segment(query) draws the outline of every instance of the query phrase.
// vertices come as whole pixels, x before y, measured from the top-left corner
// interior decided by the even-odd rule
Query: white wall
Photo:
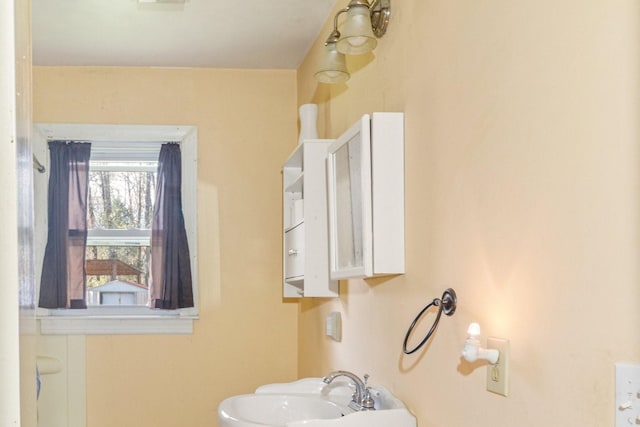
[[[34,338],[33,290],[31,254],[31,233],[33,229],[31,216],[30,181],[31,167],[29,143],[31,108],[30,1],[5,1],[0,4],[0,136],[2,155],[0,159],[0,219],[0,269],[4,281],[0,289],[0,384],[0,426],[34,426],[36,421],[35,401],[36,397]],[[20,252],[27,255],[19,256]]]
[[[42,386],[38,402],[38,427],[83,427],[87,425],[86,415],[86,343],[85,336],[79,335],[38,335],[36,348],[38,356],[44,356],[52,362],[47,365],[54,367],[51,371],[42,370],[41,375]],[[46,367],[43,362],[42,368]]]
[[[19,329],[17,254],[16,179],[16,144],[15,57],[14,3],[10,1],[5,1],[0,4],[0,134],[3,154],[0,158],[0,186],[3,190],[0,194],[0,221],[3,225],[0,229],[0,240],[2,247],[0,254],[0,269],[3,273],[3,280],[8,286],[0,286],[0,379],[0,425],[19,425],[20,414],[19,337]]]

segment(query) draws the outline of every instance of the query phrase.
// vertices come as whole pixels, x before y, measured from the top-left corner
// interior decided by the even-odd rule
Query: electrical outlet
[[[507,396],[509,391],[509,341],[505,339],[489,337],[487,340],[487,349],[494,349],[498,350],[500,354],[497,362],[495,365],[489,364],[487,367],[487,391],[489,391],[503,396]]]

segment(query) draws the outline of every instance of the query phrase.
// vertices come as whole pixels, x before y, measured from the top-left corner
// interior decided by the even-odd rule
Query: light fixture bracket
[[[370,7],[370,13],[372,25],[373,32],[375,36],[379,38],[383,36],[386,32],[389,21],[391,15],[391,11],[390,0],[374,0]]]
[[[334,30],[329,36],[326,40],[324,44],[326,46],[331,43],[335,43],[339,40],[340,36],[340,33],[336,30]]]

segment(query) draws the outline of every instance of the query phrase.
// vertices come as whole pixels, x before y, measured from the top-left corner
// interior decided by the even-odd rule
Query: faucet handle
[[[362,410],[374,410],[375,408],[375,402],[371,395],[371,388],[368,386],[366,386],[365,389],[361,404]]]

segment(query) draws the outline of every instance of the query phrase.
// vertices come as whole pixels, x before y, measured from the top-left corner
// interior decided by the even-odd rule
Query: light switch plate
[[[487,349],[497,349],[500,353],[499,358],[496,365],[488,364],[487,369],[487,391],[495,393],[507,397],[509,392],[509,360],[510,356],[509,341],[505,339],[489,337],[487,340]]]
[[[620,427],[640,424],[640,365],[636,365],[621,363],[615,363],[615,427]]]

